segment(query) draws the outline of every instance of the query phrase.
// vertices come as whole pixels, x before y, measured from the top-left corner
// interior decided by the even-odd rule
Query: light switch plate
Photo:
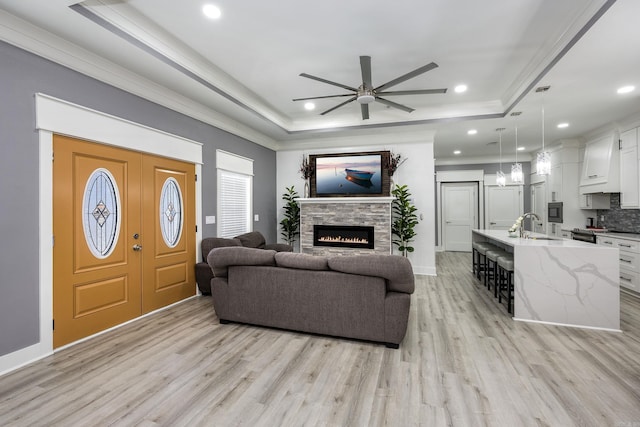
[[[215,224],[216,218],[215,216],[206,216],[205,219],[205,223],[208,224]]]
[[[259,221],[259,216],[260,215],[256,214],[254,216],[254,221],[257,222]]]

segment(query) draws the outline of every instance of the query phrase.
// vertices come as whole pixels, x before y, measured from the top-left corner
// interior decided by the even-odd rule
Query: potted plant
[[[416,235],[414,228],[419,222],[418,218],[416,214],[417,208],[411,202],[411,194],[408,189],[408,185],[397,185],[392,189],[392,194],[395,198],[392,204],[392,234],[397,237],[392,240],[393,244],[397,246],[402,255],[406,257],[409,252],[413,252],[414,248],[409,245]]]
[[[293,185],[290,187],[286,188],[286,192],[282,194],[282,198],[285,202],[284,211],[284,217],[280,223],[282,232],[281,235],[286,243],[293,246],[297,235],[299,235],[300,223],[300,209],[298,204],[295,199],[299,197],[299,196]]]

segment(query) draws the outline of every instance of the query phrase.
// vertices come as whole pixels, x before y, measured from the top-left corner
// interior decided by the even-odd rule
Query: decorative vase
[[[389,179],[389,185],[390,191],[392,191],[395,184],[392,176],[390,176]]]
[[[304,198],[309,198],[310,196],[309,184],[308,180],[305,180],[304,187]]]

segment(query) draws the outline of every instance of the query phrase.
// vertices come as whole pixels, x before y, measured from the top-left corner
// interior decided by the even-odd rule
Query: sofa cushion
[[[327,258],[322,256],[316,256],[308,254],[285,252],[278,252],[275,256],[276,266],[281,267],[297,269],[316,270],[329,270]]]
[[[210,251],[215,248],[221,247],[238,246],[242,246],[241,241],[237,239],[222,238],[214,237],[210,237],[208,238],[204,238],[201,243],[201,246],[203,262],[207,262],[207,257]]]
[[[265,249],[265,239],[263,235],[259,231],[254,231],[234,237],[240,241],[242,246],[250,248],[254,248]]]
[[[214,277],[227,277],[229,266],[256,265],[265,266],[275,266],[275,262],[274,257],[276,252],[272,250],[267,250],[242,247],[222,247],[220,248],[214,248],[208,255],[207,260],[213,271]]]
[[[414,277],[410,261],[406,258],[398,255],[355,255],[353,256],[336,256],[328,258],[328,264],[330,269],[336,271],[353,274],[380,277],[387,279],[387,290],[396,292],[413,293],[414,289]]]

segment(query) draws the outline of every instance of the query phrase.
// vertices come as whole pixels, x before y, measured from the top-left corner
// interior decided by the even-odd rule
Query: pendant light
[[[515,131],[516,150],[515,151],[515,163],[512,164],[511,169],[511,179],[514,184],[523,184],[524,180],[523,179],[523,175],[522,164],[518,163],[517,156],[518,147],[517,138],[517,125]]]
[[[511,179],[512,183],[517,184],[524,184],[524,177],[523,173],[522,164],[518,162],[517,156],[518,148],[518,128],[516,123],[515,130],[515,162],[511,166]],[[511,115],[517,117],[522,113],[520,112],[512,112]]]
[[[541,111],[542,121],[542,151],[537,154],[537,165],[536,167],[538,175],[547,175],[550,173],[551,165],[551,157],[549,152],[545,151],[545,146],[544,141],[545,137],[544,102],[544,92],[548,91],[550,86],[536,88],[536,92],[542,92],[542,107]]]
[[[506,178],[504,173],[502,170],[502,131],[506,129],[504,128],[498,128],[495,130],[499,132],[499,150],[500,155],[499,159],[500,163],[499,171],[497,171],[496,176],[496,182],[499,187],[504,187],[506,184]]]

